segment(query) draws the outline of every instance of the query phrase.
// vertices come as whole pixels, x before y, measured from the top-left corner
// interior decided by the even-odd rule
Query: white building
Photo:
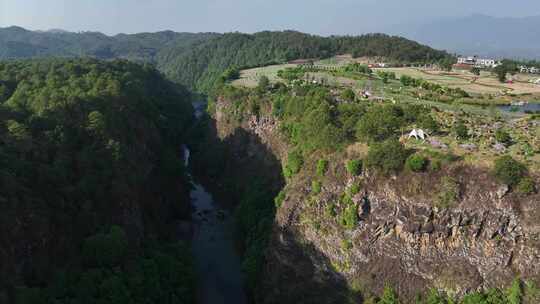
[[[476,61],[476,65],[479,65],[485,67],[495,67],[497,63],[496,62],[494,59],[477,59]]]
[[[462,64],[471,65],[476,67],[487,68],[491,68],[495,67],[499,64],[498,63],[495,59],[485,58],[479,58],[476,56],[470,56],[466,57],[458,57],[458,64]]]

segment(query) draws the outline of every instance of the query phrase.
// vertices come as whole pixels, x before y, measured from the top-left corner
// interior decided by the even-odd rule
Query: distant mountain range
[[[388,32],[406,37],[429,45],[435,48],[442,49],[458,54],[525,59],[540,59],[540,16],[536,16],[520,18],[501,18],[477,14],[466,17],[446,18],[420,24],[412,24],[395,26],[388,29]]]

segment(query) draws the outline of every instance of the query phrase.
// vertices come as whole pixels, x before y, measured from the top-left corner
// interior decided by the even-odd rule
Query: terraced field
[[[527,82],[532,78],[527,75],[516,75],[514,83],[500,83],[494,76],[487,72],[482,72],[479,77],[468,72],[445,72],[415,68],[381,68],[376,70],[392,72],[396,73],[397,77],[404,75],[410,76],[416,78],[420,78],[449,87],[455,88],[459,87],[470,93],[477,94],[501,94],[505,91],[514,94],[540,94],[540,85]]]

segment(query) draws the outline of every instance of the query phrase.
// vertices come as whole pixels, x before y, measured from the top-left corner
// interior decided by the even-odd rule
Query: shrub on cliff
[[[288,154],[287,161],[287,163],[284,169],[284,176],[288,178],[292,177],[293,176],[299,172],[302,167],[303,163],[303,158],[299,151],[295,150]]]
[[[520,182],[517,185],[517,191],[521,193],[526,195],[531,194],[536,192],[536,187],[533,179],[528,177],[524,178],[522,178]]]
[[[320,159],[319,161],[318,159],[317,165],[316,172],[318,176],[322,177],[326,174],[328,167],[328,161],[324,159]]]
[[[385,286],[383,293],[379,301],[378,300],[378,304],[398,304],[399,302],[398,298],[396,294],[393,289],[389,286]]]
[[[354,176],[356,176],[360,175],[362,168],[362,160],[354,159],[356,160],[349,160],[346,164],[346,168],[348,173]]]
[[[498,129],[495,134],[495,139],[500,143],[507,145],[511,144],[512,140],[512,139],[508,132],[505,131],[501,129]]]
[[[414,155],[409,156],[406,161],[405,166],[408,170],[415,172],[420,172],[425,170],[428,163],[428,160],[424,157],[420,155],[416,154],[412,154]]]
[[[359,218],[358,217],[358,206],[354,203],[350,203],[343,211],[341,217],[341,223],[345,229],[354,229],[358,223]]]
[[[313,182],[312,180],[311,193],[314,194],[319,194],[321,192],[322,186],[321,182],[314,180]]]
[[[366,166],[378,169],[387,174],[397,172],[402,169],[404,163],[407,156],[407,152],[404,147],[399,141],[395,139],[390,139],[392,140],[387,140],[381,143],[372,144],[369,148],[368,154],[365,162]]]
[[[525,166],[521,163],[513,159],[511,156],[506,155],[497,159],[495,162],[494,174],[500,181],[508,185],[512,186],[518,184],[525,175],[527,170]]]
[[[454,127],[454,132],[457,138],[462,139],[467,139],[469,136],[468,132],[468,128],[466,126],[462,121],[458,121]]]
[[[281,207],[283,202],[285,199],[286,194],[284,190],[281,190],[275,198],[274,201],[276,208],[276,209]]]

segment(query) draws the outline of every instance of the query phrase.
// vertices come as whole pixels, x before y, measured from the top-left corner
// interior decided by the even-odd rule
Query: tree
[[[481,72],[480,68],[476,67],[475,67],[471,69],[471,73],[472,73],[477,76],[480,76]]]
[[[269,87],[270,83],[270,81],[268,77],[264,75],[260,77],[258,83],[258,88],[260,91],[264,91]]]
[[[105,133],[105,119],[103,115],[98,111],[93,111],[89,113],[88,117],[87,130],[96,134],[101,135]]]
[[[506,76],[508,72],[508,68],[503,64],[501,64],[494,68],[494,72],[495,72],[499,81],[499,82],[504,83],[506,80]]]
[[[382,106],[378,105],[369,109],[367,113],[362,116],[357,126],[357,138],[367,142],[378,141],[382,141],[395,135],[398,130],[403,126],[404,121],[401,109],[392,105],[384,105]]]
[[[366,166],[378,169],[387,174],[392,173],[398,172],[402,168],[406,158],[407,158],[407,152],[402,144],[396,139],[390,139],[380,143],[375,143],[370,145],[367,156],[365,160]]]
[[[457,58],[448,56],[439,61],[439,65],[443,71],[451,71],[452,69],[453,64],[457,63],[456,62],[456,59]]]
[[[469,136],[468,132],[468,128],[466,126],[463,121],[459,120],[454,127],[454,131],[457,138],[462,139],[467,139]]]
[[[425,114],[420,116],[417,121],[419,127],[432,133],[429,134],[434,134],[439,132],[440,128],[440,126],[438,122],[430,115],[429,114]]]
[[[341,92],[341,98],[345,100],[346,101],[351,102],[355,100],[355,94],[353,90],[349,88],[347,88]]]

